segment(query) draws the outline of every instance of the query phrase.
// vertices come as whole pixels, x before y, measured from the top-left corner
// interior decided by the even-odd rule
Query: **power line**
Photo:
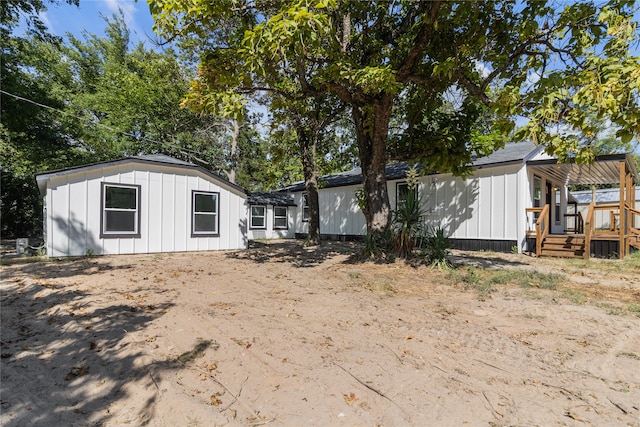
[[[57,112],[62,114],[106,129],[121,135],[132,137],[138,140],[142,140],[150,142],[157,144],[161,144],[161,143],[152,139],[144,137],[140,137],[130,132],[122,131],[111,127],[89,118],[85,117],[81,117],[73,114],[38,102],[0,89],[0,93],[10,96],[18,100],[25,102],[30,103],[37,106]]]

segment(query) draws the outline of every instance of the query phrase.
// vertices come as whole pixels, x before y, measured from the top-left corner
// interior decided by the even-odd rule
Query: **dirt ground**
[[[483,293],[448,274],[399,261],[386,264],[359,262],[352,256],[358,247],[343,243],[325,243],[321,248],[305,249],[297,242],[277,242],[244,251],[99,257],[1,266],[1,426],[141,425],[164,426],[466,426],[640,426],[640,271],[618,261],[568,261],[537,259],[522,255],[457,253],[452,262],[477,266],[476,272],[515,269],[562,273],[564,279],[555,290],[538,285],[497,284],[491,293]]]

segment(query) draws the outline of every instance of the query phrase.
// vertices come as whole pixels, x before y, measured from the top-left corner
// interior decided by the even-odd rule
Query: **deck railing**
[[[629,230],[630,238],[636,247],[640,248],[640,210],[631,207],[627,207],[629,214]]]
[[[573,218],[573,228],[567,227],[566,226],[565,231],[569,232],[573,232],[577,234],[581,234],[584,233],[584,219],[581,212],[577,212],[579,213],[564,214],[565,220],[565,224],[568,224],[568,218]]]
[[[532,213],[540,213],[535,223],[536,251],[536,255],[539,256],[541,252],[542,247],[542,243],[549,233],[550,228],[549,215],[549,206],[548,204],[541,208],[526,208],[527,214]],[[528,230],[528,232],[532,232],[534,230]]]
[[[597,234],[607,234],[619,230],[620,220],[620,205],[616,204],[605,204],[603,205],[594,205],[593,232]],[[609,221],[605,220],[606,217]]]

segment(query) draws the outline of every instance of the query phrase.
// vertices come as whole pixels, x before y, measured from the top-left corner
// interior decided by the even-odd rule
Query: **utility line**
[[[159,142],[149,138],[143,137],[139,137],[132,133],[124,131],[118,130],[109,126],[93,120],[89,118],[85,117],[81,117],[59,109],[55,108],[21,96],[8,92],[4,90],[0,89],[0,93],[10,96],[18,100],[33,104],[42,108],[48,109],[65,115],[97,126],[101,127],[121,135],[132,137],[138,140],[142,140],[151,142],[157,144],[163,144]]]
[[[68,116],[109,130],[118,134],[135,138],[137,140],[141,140],[151,142],[156,144],[163,145],[161,142],[145,137],[139,137],[132,133],[115,129],[109,126],[85,117],[81,117],[59,109],[35,101],[0,89],[0,93],[10,96],[18,100],[33,104],[42,108],[48,109]],[[196,160],[201,163],[206,165],[213,166],[211,163],[201,158],[202,153],[198,151],[189,149],[182,147],[176,147],[181,153]]]

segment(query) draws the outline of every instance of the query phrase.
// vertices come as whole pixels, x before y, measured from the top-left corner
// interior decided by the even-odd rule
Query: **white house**
[[[45,202],[45,242],[48,256],[60,256],[191,251],[246,248],[250,239],[292,238],[305,236],[308,231],[308,207],[304,182],[298,182],[275,192],[251,194],[197,166],[162,155],[150,155],[37,174],[36,179]],[[625,256],[633,247],[640,248],[640,211],[636,209],[636,186],[638,174],[631,155],[599,156],[592,165],[561,164],[530,143],[509,144],[487,157],[475,159],[472,164],[473,173],[465,179],[448,174],[426,174],[420,178],[417,190],[422,199],[426,226],[442,227],[456,249],[533,252],[538,255],[563,256]],[[320,231],[322,237],[345,240],[360,238],[366,234],[366,220],[357,203],[356,193],[361,187],[361,170],[355,170],[323,177],[319,181]],[[572,184],[618,184],[618,203],[591,204],[585,214],[579,215],[568,208],[577,202],[567,191]],[[387,185],[392,210],[409,190],[405,180],[408,164],[397,163],[387,166]],[[600,216],[615,219],[614,226],[604,229],[597,223]]]
[[[150,155],[129,158],[38,174],[36,180],[44,200],[44,239],[48,256],[80,256],[88,253],[103,254],[122,254],[233,249],[246,248],[248,243],[246,192],[241,188],[195,165],[162,155]]]
[[[427,174],[421,177],[417,190],[422,199],[426,225],[443,228],[455,248],[471,250],[516,251],[531,251],[539,239],[549,255],[559,255],[560,251],[550,252],[552,236],[564,236],[575,220],[568,212],[568,206],[573,202],[568,191],[568,185],[581,183],[585,184],[618,183],[622,178],[626,194],[634,193],[637,174],[630,154],[600,156],[593,165],[558,164],[557,160],[545,154],[540,147],[524,142],[510,144],[486,157],[473,160],[473,174],[465,179],[448,174]],[[356,192],[361,188],[362,178],[360,168],[319,178],[320,234],[326,238],[350,240],[366,235],[366,220],[357,203]],[[277,191],[290,194],[296,206],[292,221],[295,236],[302,237],[308,233],[306,196],[304,182],[298,182]],[[392,210],[408,190],[405,178],[408,167],[404,162],[388,165],[386,171],[389,198]],[[624,206],[617,210],[629,213],[629,219],[625,233],[613,235],[593,234],[593,239],[610,240],[624,243],[632,240],[620,237],[634,231],[633,224],[640,225],[640,215],[634,214],[635,203],[628,212]],[[581,250],[563,244],[573,256],[583,253],[585,244],[591,248],[591,237],[580,242],[571,235],[572,244],[582,245]],[[619,246],[608,245],[606,251],[620,253]],[[538,240],[535,232],[541,222],[541,234]],[[599,253],[599,245],[586,253]]]

